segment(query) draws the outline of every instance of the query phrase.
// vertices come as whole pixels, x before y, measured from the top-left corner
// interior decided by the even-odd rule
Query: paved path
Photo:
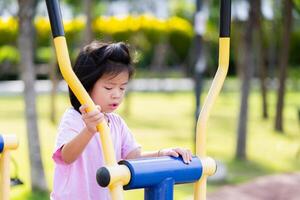
[[[221,188],[217,191],[213,193],[209,194],[207,200],[300,200],[300,173],[289,173],[291,174],[286,174],[267,176],[258,178],[253,181],[241,185],[233,186],[225,186]]]

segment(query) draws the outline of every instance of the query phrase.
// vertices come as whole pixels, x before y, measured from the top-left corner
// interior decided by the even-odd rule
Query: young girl
[[[182,156],[184,162],[188,164],[192,156],[189,150],[178,148],[162,149],[158,151],[150,152],[142,152],[140,146],[135,140],[123,119],[118,115],[113,113],[119,106],[122,102],[128,82],[134,73],[134,69],[131,64],[131,59],[128,48],[124,43],[116,43],[108,44],[96,42],[95,41],[83,48],[76,60],[74,67],[74,71],[86,90],[90,95],[95,104],[98,105],[98,110],[86,113],[87,106],[81,105],[71,90],[69,91],[72,107],[66,110],[59,126],[55,150],[53,156],[55,163],[54,184],[51,196],[51,200],[106,200],[111,198],[107,188],[101,188],[96,181],[96,173],[97,169],[104,165],[100,137],[97,133],[96,125],[104,119],[108,123],[117,161],[124,159],[131,159],[145,157],[174,156],[175,157]]]

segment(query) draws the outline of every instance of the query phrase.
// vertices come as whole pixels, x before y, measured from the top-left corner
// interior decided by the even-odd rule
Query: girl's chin
[[[108,108],[104,110],[103,111],[103,112],[108,113],[114,112],[117,108]]]

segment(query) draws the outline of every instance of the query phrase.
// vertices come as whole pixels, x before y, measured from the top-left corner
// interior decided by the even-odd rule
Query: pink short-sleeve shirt
[[[85,126],[84,122],[81,117],[81,114],[72,108],[67,109],[62,118],[58,131],[55,150],[53,156],[55,163],[53,190],[51,194],[51,200],[109,200],[110,198],[109,192],[107,188],[103,188],[98,185],[96,181],[96,172],[104,163],[102,152],[100,135],[97,132],[90,141],[78,159],[71,164],[65,164],[61,157],[61,147],[75,137]],[[117,160],[125,159],[130,152],[140,147],[135,140],[123,119],[119,115],[112,113],[107,114],[109,121],[110,132]]]

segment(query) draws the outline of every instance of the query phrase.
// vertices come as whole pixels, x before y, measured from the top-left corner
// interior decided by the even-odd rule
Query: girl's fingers
[[[81,105],[79,108],[79,109],[82,114],[86,114],[87,112],[86,113],[87,105],[83,104],[85,105]]]
[[[176,151],[172,151],[170,152],[171,156],[176,157],[180,156],[179,155]]]
[[[188,153],[184,152],[182,154],[183,159],[185,163],[189,163],[188,156],[187,158],[187,154]]]
[[[86,114],[87,113],[91,115],[93,115],[97,113],[101,112],[101,107],[98,105],[96,105],[96,110],[90,111],[92,112],[87,112],[87,109],[88,107],[85,103],[83,106],[82,104],[79,108],[79,109],[82,114]]]
[[[101,122],[104,118],[103,114],[101,115],[96,115],[93,119],[94,121],[98,123],[99,122]]]
[[[96,123],[97,124],[101,123],[103,120],[103,118],[101,118],[97,120]]]
[[[193,156],[191,151],[189,150],[188,149],[189,160],[192,161],[192,156]]]
[[[189,164],[191,159],[190,158],[188,150],[183,149],[179,148],[176,148],[175,151],[181,155],[183,159],[183,161],[187,164]]]
[[[103,115],[99,110],[96,110],[92,111],[88,113],[87,112],[85,117],[88,119],[92,119],[101,114]]]
[[[172,148],[168,149],[160,150],[160,156],[169,156],[178,157],[180,155],[182,158],[184,162],[184,163],[189,164],[191,162],[192,158],[192,154],[190,150],[181,148]]]
[[[89,116],[91,117],[84,116],[83,118],[86,123],[96,123],[101,122],[104,118],[103,114],[97,114],[99,115]]]
[[[95,121],[99,119],[99,118],[103,118],[104,117],[102,113],[97,113],[99,114],[95,114],[89,117],[90,120]]]

